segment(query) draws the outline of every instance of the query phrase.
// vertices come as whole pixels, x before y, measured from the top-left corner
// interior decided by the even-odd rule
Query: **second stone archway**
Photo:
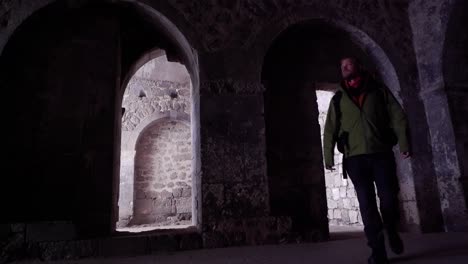
[[[297,201],[298,211],[313,210],[308,221],[313,225],[323,225],[323,217],[327,215],[323,207],[325,199],[320,173],[323,169],[321,157],[320,141],[312,140],[318,129],[314,115],[316,111],[315,92],[321,86],[339,82],[338,65],[340,57],[353,55],[361,58],[390,89],[400,103],[404,105],[401,95],[400,82],[395,69],[384,51],[364,32],[349,24],[339,21],[317,18],[318,19],[297,18],[287,24],[281,24],[276,34],[266,33],[262,43],[269,43],[264,39],[275,40],[266,50],[264,45],[258,47],[265,55],[262,72],[262,82],[265,87],[265,109],[268,169],[268,175],[270,187],[270,206],[273,214],[282,213],[281,204],[292,210],[290,198],[283,195],[278,196],[284,189],[275,193],[275,182],[282,186],[287,177],[275,176],[278,172],[296,175],[297,180],[293,180],[295,192],[304,193],[296,197],[298,201],[306,199],[303,210]],[[411,163],[397,159],[401,191],[402,228],[406,230],[417,230],[420,222]],[[282,169],[278,161],[284,158],[288,159]],[[275,178],[282,179],[278,182]],[[282,45],[277,44],[282,41]]]

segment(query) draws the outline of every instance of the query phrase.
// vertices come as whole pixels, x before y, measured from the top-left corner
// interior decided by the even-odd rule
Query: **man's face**
[[[353,59],[349,58],[346,58],[341,61],[341,69],[342,77],[345,79],[351,79],[357,76],[359,72],[359,68],[356,64]]]

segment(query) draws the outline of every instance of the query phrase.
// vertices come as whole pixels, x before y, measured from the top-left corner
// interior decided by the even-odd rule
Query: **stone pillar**
[[[460,166],[457,154],[457,150],[455,136],[451,119],[445,90],[441,87],[430,87],[427,92],[422,92],[421,96],[424,102],[430,131],[434,166],[437,178],[437,183],[441,205],[442,212],[446,231],[468,231],[468,213],[464,197],[463,188],[460,179],[461,175]]]

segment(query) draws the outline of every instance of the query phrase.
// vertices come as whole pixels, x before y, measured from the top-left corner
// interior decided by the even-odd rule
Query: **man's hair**
[[[340,65],[343,60],[348,59],[352,60],[354,64],[355,64],[361,68],[362,68],[363,65],[360,59],[354,56],[345,56],[340,59]]]

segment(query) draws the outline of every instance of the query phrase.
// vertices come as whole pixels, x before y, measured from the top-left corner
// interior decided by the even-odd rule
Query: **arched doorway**
[[[0,57],[0,79],[2,87],[10,87],[5,94],[10,99],[6,106],[15,113],[6,121],[11,125],[10,134],[11,144],[7,144],[6,149],[10,154],[7,170],[12,176],[5,183],[1,193],[7,197],[1,201],[16,200],[13,204],[5,203],[5,214],[9,216],[5,221],[15,222],[38,221],[63,221],[80,237],[106,235],[115,230],[118,214],[117,204],[119,193],[121,107],[124,89],[125,76],[131,76],[141,65],[138,60],[156,47],[164,49],[170,61],[181,61],[187,67],[192,83],[190,94],[198,98],[198,66],[195,52],[180,31],[165,16],[142,4],[116,1],[112,3],[73,3],[58,1],[36,12],[23,22],[11,36]],[[194,152],[198,151],[198,115],[193,115],[191,131]],[[194,172],[199,174],[199,157],[194,155]],[[195,98],[189,112],[198,112],[198,102]],[[194,190],[194,205],[198,197]],[[195,223],[201,217],[195,216]]]
[[[169,62],[163,51],[159,49],[151,52],[150,60],[143,65],[130,79],[127,85],[122,104],[123,108],[120,164],[119,219],[116,230],[135,232],[164,228],[181,228],[192,226],[193,205],[192,198],[192,164],[193,154],[192,150],[191,109],[192,104],[190,75],[184,65],[176,62]]]
[[[112,169],[114,102],[118,64],[116,58],[119,49],[116,40],[118,33],[118,16],[115,8],[101,3],[71,10],[65,2],[56,2],[34,13],[17,28],[3,50],[0,61],[2,87],[10,87],[4,96],[11,98],[5,105],[15,113],[7,122],[11,125],[10,136],[11,144],[6,145],[6,151],[10,154],[7,171],[13,176],[4,184],[9,188],[0,192],[16,202],[4,207],[9,222],[63,221],[73,226],[79,236],[108,234],[111,216],[110,203],[112,196]]]
[[[201,170],[199,134],[199,72],[196,52],[176,26],[163,15],[150,6],[137,2],[121,2],[122,7],[128,10],[123,18],[122,29],[122,78],[119,95],[117,102],[119,113],[123,113],[116,120],[116,133],[120,139],[118,143],[119,151],[116,150],[114,158],[119,161],[115,163],[114,180],[114,216],[113,223],[121,227],[131,223],[130,218],[124,220],[119,215],[119,203],[123,200],[134,201],[138,198],[128,190],[135,190],[136,185],[132,184],[124,193],[121,184],[121,169],[130,164],[130,168],[138,163],[133,159],[130,163],[120,159],[124,150],[135,151],[137,139],[140,135],[152,122],[162,118],[183,121],[189,124],[190,136],[190,168],[186,168],[190,171],[191,212],[189,224],[182,226],[199,226],[201,217],[201,178]],[[129,206],[123,206],[127,212],[134,212],[135,207]],[[132,167],[133,173],[131,177],[136,179],[137,173]]]
[[[385,83],[401,103],[399,82],[394,69],[383,51],[365,34],[350,25],[328,20],[315,19],[289,26],[277,37],[269,48],[263,63],[262,80],[265,87],[265,112],[268,174],[271,214],[276,215],[293,215],[293,229],[307,233],[308,229],[326,224],[336,225],[361,226],[357,201],[352,184],[349,180],[343,180],[340,171],[325,175],[323,167],[319,119],[319,115],[317,91],[334,91],[340,79],[339,70],[339,61],[344,56],[355,56],[361,59],[368,70],[378,79]],[[404,190],[405,197],[415,197],[414,188],[408,184]],[[400,172],[409,169],[404,166],[399,166]],[[417,212],[417,207],[407,207]]]

